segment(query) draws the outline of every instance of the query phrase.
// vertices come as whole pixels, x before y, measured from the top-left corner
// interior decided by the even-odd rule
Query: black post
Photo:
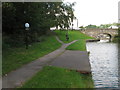
[[[28,49],[28,28],[26,28],[25,32],[26,30],[26,42],[25,40],[26,44],[26,49]]]
[[[77,20],[77,29],[78,27],[78,18]]]
[[[73,21],[72,23],[72,31],[73,29]]]
[[[69,41],[68,31],[66,34],[66,41]]]

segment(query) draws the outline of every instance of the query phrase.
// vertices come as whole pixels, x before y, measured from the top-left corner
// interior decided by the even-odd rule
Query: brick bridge
[[[108,40],[112,41],[115,35],[118,35],[118,30],[114,29],[85,29],[87,30],[82,30],[81,32],[92,37],[95,37],[97,39],[110,39]]]

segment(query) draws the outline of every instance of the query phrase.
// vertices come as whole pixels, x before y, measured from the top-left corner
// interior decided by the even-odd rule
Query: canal
[[[92,73],[92,77],[94,81],[95,88],[118,88],[118,47],[117,43],[113,43],[99,42],[87,42],[86,47],[87,45],[87,51],[90,51],[90,55],[89,55],[91,66]]]

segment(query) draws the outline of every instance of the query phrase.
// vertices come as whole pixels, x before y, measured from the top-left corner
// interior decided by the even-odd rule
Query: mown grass
[[[69,40],[70,41],[66,41],[66,37],[65,36],[67,32],[67,31],[63,30],[65,31],[55,31],[61,40],[66,43],[70,42],[74,40],[78,40],[78,41],[70,45],[65,49],[70,50],[76,50],[85,51],[86,49],[86,40],[89,39],[95,39],[92,37],[88,36],[84,34],[79,31],[68,31]]]
[[[2,75],[4,75],[9,72],[18,68],[25,64],[26,64],[43,56],[55,50],[61,46],[61,45],[56,39],[54,36],[45,36],[44,39],[44,41],[36,43],[34,43],[27,49],[24,48],[26,47],[17,48],[13,48],[5,49],[5,50],[3,49],[2,64]]]
[[[66,37],[65,36],[67,32],[67,30],[62,31],[58,30],[55,31],[57,35],[60,39],[61,40],[65,43],[72,42],[70,41],[83,39],[85,40],[86,39],[95,39],[92,37],[88,36],[84,34],[79,31],[69,31],[71,30],[68,31],[69,41],[66,41]]]
[[[43,68],[42,71],[39,72],[29,80],[23,84],[24,85],[20,88],[92,88],[94,87],[93,82],[91,75],[84,75],[77,72],[73,70],[74,71],[71,71],[67,69],[54,67],[50,66],[47,66]],[[3,50],[3,75],[22,66],[22,65],[26,64],[43,56],[53,51],[61,46],[61,44],[56,40],[54,36],[45,36],[44,41],[37,43],[32,44],[27,51],[25,48],[26,47],[16,48],[11,48]],[[83,43],[80,45],[85,45],[85,42],[81,41],[82,40],[88,39],[92,38],[83,34],[78,31],[70,31],[69,33],[70,37],[69,41],[66,41],[65,37],[64,37],[66,32],[64,31],[61,32],[57,31],[56,30],[57,35],[61,38],[60,39],[67,43],[72,41],[75,40],[80,40],[72,45],[73,46],[67,47],[70,49],[77,46],[80,51],[80,47],[79,48],[80,43]],[[84,50],[86,50],[84,46],[80,46],[82,47],[84,47],[83,51]]]
[[[69,50],[76,50],[85,51],[86,49],[86,41],[84,40],[80,40],[70,45],[65,49]]]
[[[74,71],[71,71],[67,69],[61,68],[51,66],[47,66],[43,68],[42,71],[39,72],[24,84],[21,88],[92,88],[94,87],[92,77],[91,79],[91,75],[83,75],[73,70]]]

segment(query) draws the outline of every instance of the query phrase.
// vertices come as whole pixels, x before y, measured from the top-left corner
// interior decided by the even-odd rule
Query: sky
[[[118,3],[120,0],[64,0],[64,2],[76,2],[76,5],[74,7],[75,10],[74,13],[78,20],[78,26],[86,26],[90,24],[97,25],[103,24],[107,24],[115,22],[118,22]],[[74,27],[77,27],[77,20],[75,20],[74,23]]]

